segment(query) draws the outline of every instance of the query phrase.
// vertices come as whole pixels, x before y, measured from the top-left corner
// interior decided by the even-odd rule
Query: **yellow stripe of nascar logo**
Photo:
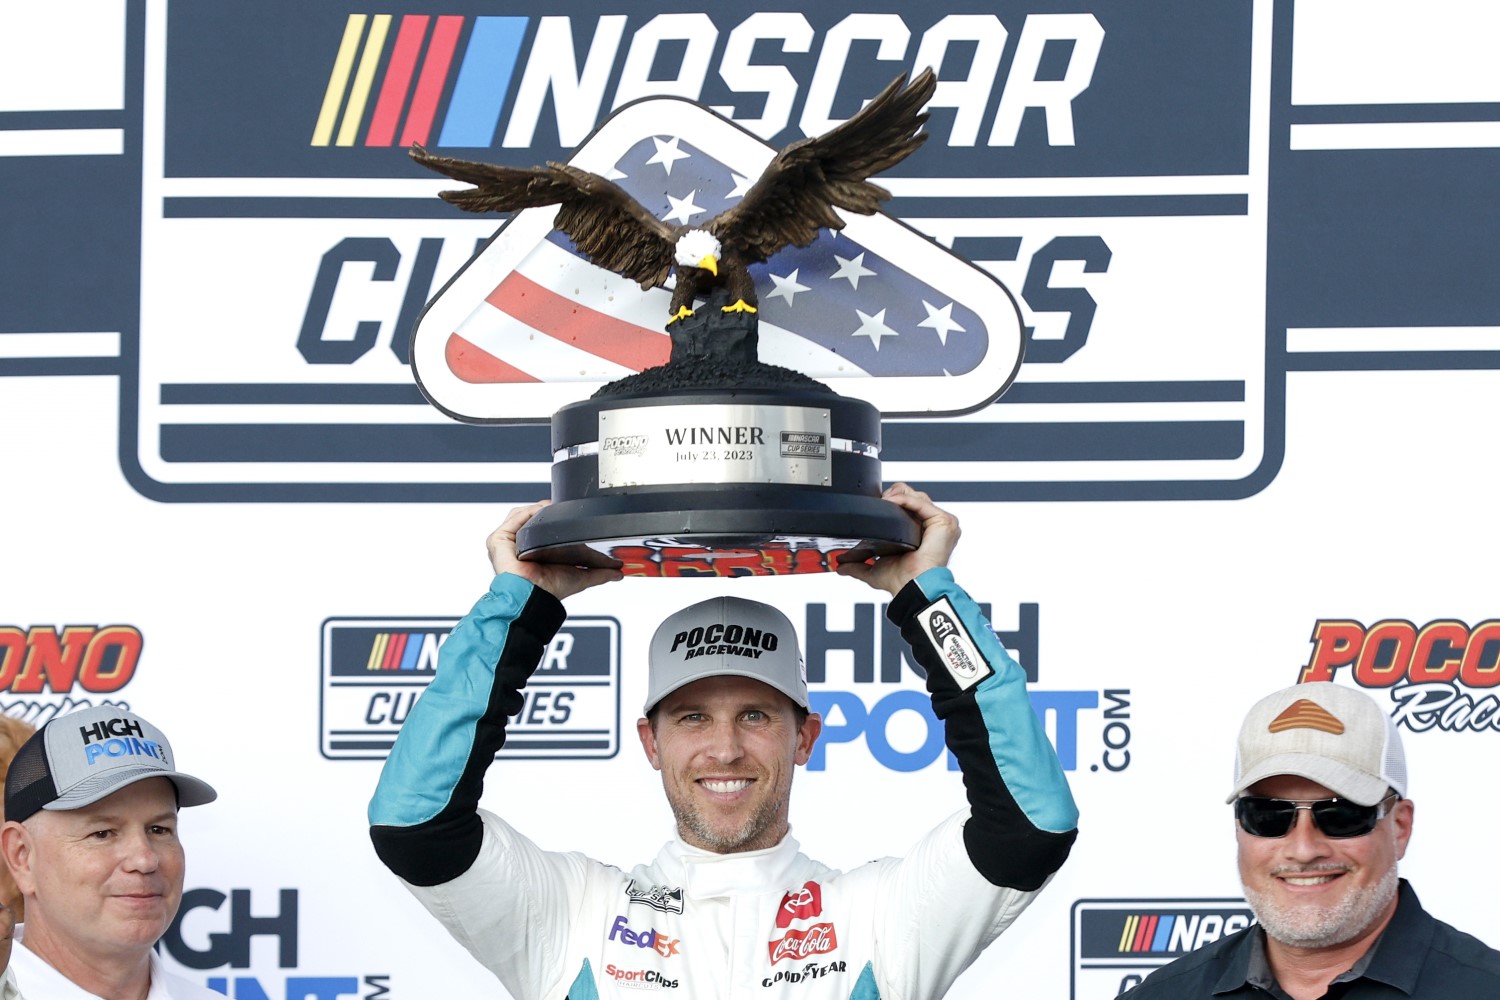
[[[337,146],[352,146],[355,141],[382,52],[387,33],[392,20],[392,14],[381,14],[374,17],[358,68],[336,141]]]
[[[389,633],[377,633],[373,642],[370,656],[367,665],[367,671],[373,671],[381,669],[389,639]]]
[[[317,121],[311,144],[315,146],[327,146],[330,141],[344,91],[347,85],[357,49],[368,15],[362,14],[350,14],[346,22],[346,26],[329,80]]]
[[[1133,943],[1140,917],[1136,915],[1131,915],[1126,918],[1120,941],[1117,948],[1117,952],[1125,952],[1133,950]]]

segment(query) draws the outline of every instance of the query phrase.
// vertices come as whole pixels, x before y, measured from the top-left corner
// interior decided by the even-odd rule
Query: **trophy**
[[[663,320],[671,348],[667,360],[605,383],[588,398],[563,404],[551,414],[552,503],[524,526],[516,541],[522,559],[621,567],[633,575],[754,575],[826,571],[843,562],[911,549],[919,542],[919,528],[900,508],[881,500],[881,410],[866,400],[840,394],[813,376],[760,359],[760,307],[753,268],[848,225],[838,210],[869,217],[890,194],[868,180],[918,149],[936,77],[929,68],[907,83],[904,73],[842,125],[779,150],[728,207],[700,221],[692,197],[671,199],[665,218],[602,173],[567,162],[519,168],[439,156],[413,145],[416,162],[473,187],[440,193],[444,200],[470,212],[521,212],[556,206],[548,239],[646,291],[671,289]],[[615,320],[601,311],[582,339],[608,338]],[[508,293],[513,311],[546,309],[538,298],[528,307],[525,287]]]

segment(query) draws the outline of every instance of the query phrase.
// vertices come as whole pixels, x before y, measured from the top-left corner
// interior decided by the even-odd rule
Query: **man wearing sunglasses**
[[[1500,996],[1500,952],[1430,916],[1396,868],[1412,835],[1414,807],[1408,798],[1404,751],[1396,727],[1369,695],[1331,683],[1306,683],[1275,692],[1251,707],[1239,734],[1232,803],[1242,886],[1258,924],[1204,947],[1155,972],[1125,996],[1131,999],[1269,997],[1285,1000],[1400,998],[1427,1000]]]

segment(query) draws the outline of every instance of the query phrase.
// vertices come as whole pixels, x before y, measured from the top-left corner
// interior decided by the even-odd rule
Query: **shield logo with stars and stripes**
[[[1012,380],[1021,362],[1022,338],[1018,309],[1008,291],[995,278],[888,215],[844,214],[848,224],[841,232],[824,230],[809,247],[789,248],[753,268],[759,300],[760,359],[816,378],[846,396],[862,399],[891,414],[939,416],[970,411],[992,402]],[[588,262],[553,225],[555,207],[519,211],[429,305],[414,331],[411,356],[418,380],[433,403],[457,418],[480,422],[544,419],[567,402],[587,397],[603,384],[668,361],[668,288],[648,289]],[[775,154],[773,147],[700,105],[679,99],[653,98],[627,105],[605,121],[571,158],[571,164],[609,177],[664,220],[688,224],[704,221],[735,204]]]

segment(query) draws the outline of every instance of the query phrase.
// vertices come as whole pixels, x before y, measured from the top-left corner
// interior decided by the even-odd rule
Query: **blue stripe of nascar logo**
[[[499,650],[504,648],[510,625],[531,595],[533,585],[517,576],[497,575],[475,609],[452,629],[440,655],[440,669],[413,708],[388,759],[368,811],[371,825],[413,826],[430,820],[446,807],[473,749],[477,725],[486,704],[475,700],[472,689],[489,691],[493,686]],[[465,664],[463,671],[442,664]],[[495,655],[483,655],[475,650],[493,651]]]
[[[948,568],[934,568],[923,573],[915,581],[931,602],[946,597],[959,616],[960,622],[987,661],[996,668],[994,673],[975,687],[976,700],[988,732],[990,749],[1005,785],[1030,822],[1043,831],[1057,832],[1075,829],[1079,817],[1057,756],[1032,708],[1025,687],[1025,671],[1013,661],[986,623],[976,603],[956,584]]]

